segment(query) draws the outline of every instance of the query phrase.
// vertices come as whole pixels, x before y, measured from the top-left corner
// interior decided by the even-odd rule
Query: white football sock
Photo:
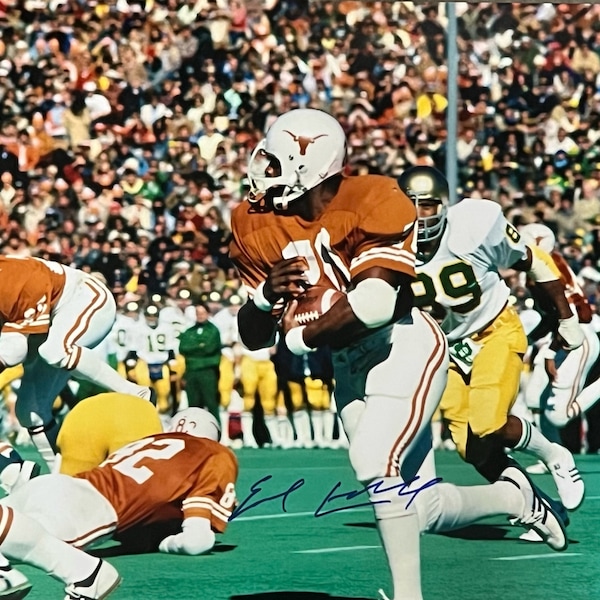
[[[550,461],[555,453],[555,445],[543,435],[540,430],[528,421],[519,417],[515,417],[521,421],[522,427],[522,434],[519,442],[515,445],[514,450],[520,450],[534,455],[542,460],[546,464]]]
[[[28,429],[31,439],[39,453],[47,465],[51,473],[53,471],[56,452],[56,441],[59,428],[59,424],[53,419],[51,422],[43,426],[36,426]]]
[[[312,435],[310,421],[310,416],[306,410],[297,410],[293,415],[294,427],[296,431],[297,440],[296,441],[296,445],[300,447],[311,448],[313,447]]]
[[[84,378],[100,386],[112,391],[142,397],[147,399],[147,387],[141,386],[129,381],[123,377],[109,365],[101,360],[96,353],[87,348],[81,348],[81,354],[76,366],[73,371]]]
[[[251,412],[247,411],[243,411],[241,414],[241,422],[244,446],[255,448],[259,446],[254,436],[253,431],[253,416]]]
[[[422,600],[420,564],[420,536],[419,521],[414,504],[406,507],[407,500],[392,492],[389,503],[374,504],[374,509],[378,530],[382,541],[392,578],[395,593],[394,598],[402,598],[402,600]],[[383,485],[381,487],[385,489],[401,483],[401,478],[382,478]],[[381,501],[381,494],[371,495],[372,502]]]
[[[231,441],[229,435],[229,415],[228,411],[224,408],[220,406],[219,413],[220,420],[221,426],[221,443],[227,445]]]
[[[281,448],[288,449],[292,447],[294,442],[294,433],[292,424],[290,420],[287,415],[278,415],[277,420],[277,425],[279,433],[279,438],[281,441]]]
[[[98,559],[49,534],[38,522],[10,507],[0,506],[0,539],[3,538],[0,549],[9,560],[18,560],[39,568],[56,577],[65,583],[71,583],[79,581],[89,576],[98,565]]]
[[[333,443],[333,434],[335,419],[335,414],[330,411],[327,409],[322,411],[323,427],[323,436],[326,447],[331,447]]]
[[[311,412],[312,426],[313,424],[314,440],[315,444],[318,448],[322,448],[324,445],[324,433],[323,429],[324,425],[323,418],[323,411],[314,410]]]
[[[281,440],[279,436],[278,424],[276,415],[265,415],[264,418],[265,425],[268,431],[271,441],[272,447],[281,447]]]
[[[498,515],[508,515],[513,516],[521,513],[523,504],[523,497],[516,487],[512,483],[504,481],[497,481],[491,485],[468,486],[458,486],[446,483],[439,483],[419,493],[418,498],[418,508],[421,530],[429,532],[442,532],[461,528],[483,518]]]

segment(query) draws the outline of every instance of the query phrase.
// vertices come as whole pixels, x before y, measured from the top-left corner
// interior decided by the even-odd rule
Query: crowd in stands
[[[348,173],[382,173],[396,178],[407,165],[430,164],[444,170],[447,144],[457,145],[459,194],[496,200],[515,225],[538,221],[549,225],[595,307],[600,305],[600,4],[457,3],[459,119],[457,139],[448,140],[446,127],[447,87],[447,18],[443,4],[363,0],[1,0],[0,9],[0,241],[2,253],[48,258],[101,274],[123,306],[131,298],[146,305],[154,295],[175,298],[180,290],[189,289],[194,299],[213,302],[215,311],[243,291],[228,258],[229,213],[245,197],[247,158],[276,115],[296,106],[321,108],[339,118],[349,139]]]

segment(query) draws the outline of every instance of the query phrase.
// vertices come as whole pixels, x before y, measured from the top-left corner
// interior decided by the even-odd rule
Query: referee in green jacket
[[[184,378],[189,407],[205,408],[219,421],[219,394],[218,390],[219,374],[219,367],[221,356],[221,342],[219,329],[209,320],[210,313],[207,306],[203,302],[195,305],[196,322],[193,326],[182,332],[179,337],[179,352],[184,357],[186,366]]]

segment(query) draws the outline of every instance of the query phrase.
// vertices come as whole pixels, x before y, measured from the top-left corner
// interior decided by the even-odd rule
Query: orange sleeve
[[[183,515],[184,519],[191,517],[202,517],[210,520],[213,530],[222,533],[225,529],[236,503],[235,487],[238,471],[237,459],[233,453],[228,451],[215,454],[208,459],[198,474],[196,486],[182,502]]]
[[[415,251],[413,245],[415,241],[416,210],[412,202],[394,185],[390,183],[389,187],[380,187],[376,193],[380,196],[376,202],[366,203],[369,211],[361,216],[360,221],[354,233],[354,251],[350,266],[351,274],[353,278],[361,272],[372,267],[377,266],[405,273],[414,277]]]

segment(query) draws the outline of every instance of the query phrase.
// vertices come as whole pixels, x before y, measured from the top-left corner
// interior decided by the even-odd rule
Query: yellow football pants
[[[254,360],[249,357],[245,356],[241,358],[240,369],[240,379],[243,389],[244,411],[250,411],[254,408],[257,391],[265,415],[274,415],[276,411],[276,407],[278,391],[277,386],[277,376],[275,370],[274,363],[270,360]]]
[[[222,355],[220,360],[219,371],[219,382],[218,386],[220,401],[220,406],[227,410],[230,403],[231,397],[234,387],[235,381],[234,366],[234,362],[230,359]]]
[[[517,313],[512,307],[507,307],[488,328],[481,333],[472,337],[473,341],[481,345],[481,349],[474,359],[470,377],[465,377],[452,361],[450,365],[448,382],[440,404],[440,408],[448,422],[452,438],[461,456],[465,458],[467,438],[467,429],[469,425],[474,434],[483,437],[497,431],[505,425],[510,409],[514,403],[518,392],[521,372],[523,365],[522,358],[527,348],[527,339]]]

